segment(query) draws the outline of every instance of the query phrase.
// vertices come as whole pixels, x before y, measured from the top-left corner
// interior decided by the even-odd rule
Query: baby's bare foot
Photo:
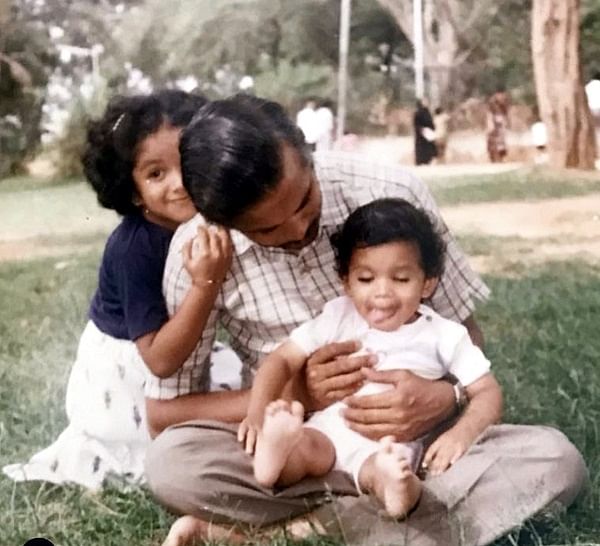
[[[422,488],[421,482],[411,469],[410,464],[406,459],[402,446],[395,444],[391,435],[380,440],[380,448],[374,458],[374,469],[375,493],[384,506],[389,515],[396,518],[403,517],[414,507],[419,499]]]
[[[254,459],[254,472],[256,480],[263,486],[270,487],[277,482],[292,450],[302,434],[302,430],[304,411],[302,404],[296,401],[289,403],[283,400],[277,400],[266,407],[262,429],[258,435]]]

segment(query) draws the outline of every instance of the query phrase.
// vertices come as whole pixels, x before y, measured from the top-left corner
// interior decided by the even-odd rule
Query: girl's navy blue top
[[[158,330],[169,318],[162,292],[162,278],[169,245],[173,232],[156,224],[149,222],[141,214],[125,216],[107,240],[99,272],[98,287],[90,305],[89,317],[102,332],[118,339],[133,340],[150,332]]]

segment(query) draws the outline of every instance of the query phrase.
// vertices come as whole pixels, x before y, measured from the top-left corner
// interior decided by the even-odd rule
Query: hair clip
[[[115,123],[113,125],[111,131],[112,132],[114,133],[118,128],[122,121],[125,115],[125,113],[122,113],[117,119]]]

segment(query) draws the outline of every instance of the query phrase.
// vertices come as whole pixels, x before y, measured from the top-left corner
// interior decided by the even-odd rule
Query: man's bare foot
[[[161,546],[187,546],[195,544],[199,544],[206,541],[225,541],[229,543],[240,544],[245,543],[247,538],[231,529],[212,524],[203,520],[190,515],[187,515],[180,518],[173,523],[165,540]]]
[[[375,494],[383,504],[388,514],[395,518],[404,517],[415,506],[421,495],[422,483],[412,470],[410,464],[406,459],[402,447],[394,443],[393,437],[387,436],[380,440],[380,449],[375,455],[373,462],[374,466],[373,478]]]
[[[304,409],[301,403],[296,401],[289,403],[283,400],[278,400],[269,404],[266,409],[262,429],[258,435],[254,459],[254,474],[257,481],[263,486],[270,487],[276,483],[295,445],[302,435]]]

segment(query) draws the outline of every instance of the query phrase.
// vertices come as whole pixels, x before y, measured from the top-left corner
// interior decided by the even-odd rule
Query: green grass
[[[439,205],[444,206],[466,203],[474,203],[496,201],[533,201],[551,198],[571,197],[583,195],[600,191],[600,177],[597,173],[571,172],[557,172],[542,168],[523,168],[518,170],[486,175],[472,175],[445,177],[437,177],[426,180]]]
[[[487,277],[495,296],[479,311],[479,319],[486,333],[489,355],[506,393],[506,421],[549,424],[562,429],[583,452],[592,476],[592,492],[565,516],[551,522],[535,526],[502,540],[498,544],[574,544],[595,541],[599,533],[600,481],[600,377],[597,372],[600,355],[600,339],[597,334],[598,312],[600,308],[600,269],[582,264],[571,263],[549,265],[528,270],[522,278]],[[94,288],[99,254],[95,252],[70,258],[70,267],[56,269],[58,258],[0,265],[0,386],[0,465],[23,459],[52,440],[65,424],[63,401],[67,376],[84,322],[89,298]],[[110,488],[97,495],[89,495],[78,488],[33,484],[14,484],[3,476],[0,480],[0,545],[22,544],[31,536],[46,535],[58,545],[88,546],[133,544],[144,545],[158,544],[173,518],[154,503],[144,489],[123,492]]]
[[[88,303],[96,282],[99,252],[69,258],[69,267],[56,269],[59,259],[45,259],[22,263],[5,263],[0,265],[0,337],[3,341],[0,348],[0,465],[24,459],[50,442],[65,427],[64,396],[68,374],[85,320]],[[157,544],[172,518],[153,501],[146,491],[138,488],[125,492],[110,488],[98,494],[90,494],[75,486],[61,487],[45,484],[15,484],[1,476],[0,481],[0,545],[20,545],[33,536],[46,536],[61,546]]]
[[[53,237],[67,235],[78,235],[82,233],[101,233],[105,235],[118,222],[115,212],[100,208],[92,191],[85,183],[78,183],[58,185],[33,189],[0,193],[0,217],[2,221],[0,228],[0,239],[13,240],[17,238],[40,237]]]
[[[51,188],[80,183],[80,179],[46,178],[37,178],[26,175],[20,175],[4,178],[0,180],[0,194],[42,189],[47,188]]]
[[[22,460],[52,441],[65,425],[64,398],[67,378],[95,283],[102,239],[115,220],[111,213],[99,209],[90,190],[83,183],[39,185],[28,178],[0,182],[0,241],[12,232],[27,234],[29,229],[44,244],[90,243],[86,254],[72,253],[59,257],[0,264],[0,465]],[[506,420],[523,423],[542,423],[557,426],[569,436],[584,454],[592,479],[591,492],[562,518],[533,523],[496,543],[503,546],[595,543],[600,532],[600,433],[597,426],[600,421],[600,340],[597,330],[600,301],[600,269],[580,263],[574,262],[531,267],[510,265],[511,277],[487,276],[494,297],[477,312],[487,339],[487,350],[505,392]],[[76,487],[62,487],[38,484],[15,484],[0,475],[0,546],[20,545],[33,536],[45,535],[59,546],[158,545],[173,518],[152,500],[147,491],[139,488],[124,492],[111,487],[94,496]],[[537,199],[600,191],[597,176],[552,174],[534,170],[491,176],[465,177],[431,181],[435,193],[446,202],[503,199]],[[493,238],[474,235],[460,239],[469,254],[502,255],[502,247],[521,244],[518,238]],[[331,543],[322,539],[313,543],[323,546]],[[290,545],[283,538],[272,544]]]

